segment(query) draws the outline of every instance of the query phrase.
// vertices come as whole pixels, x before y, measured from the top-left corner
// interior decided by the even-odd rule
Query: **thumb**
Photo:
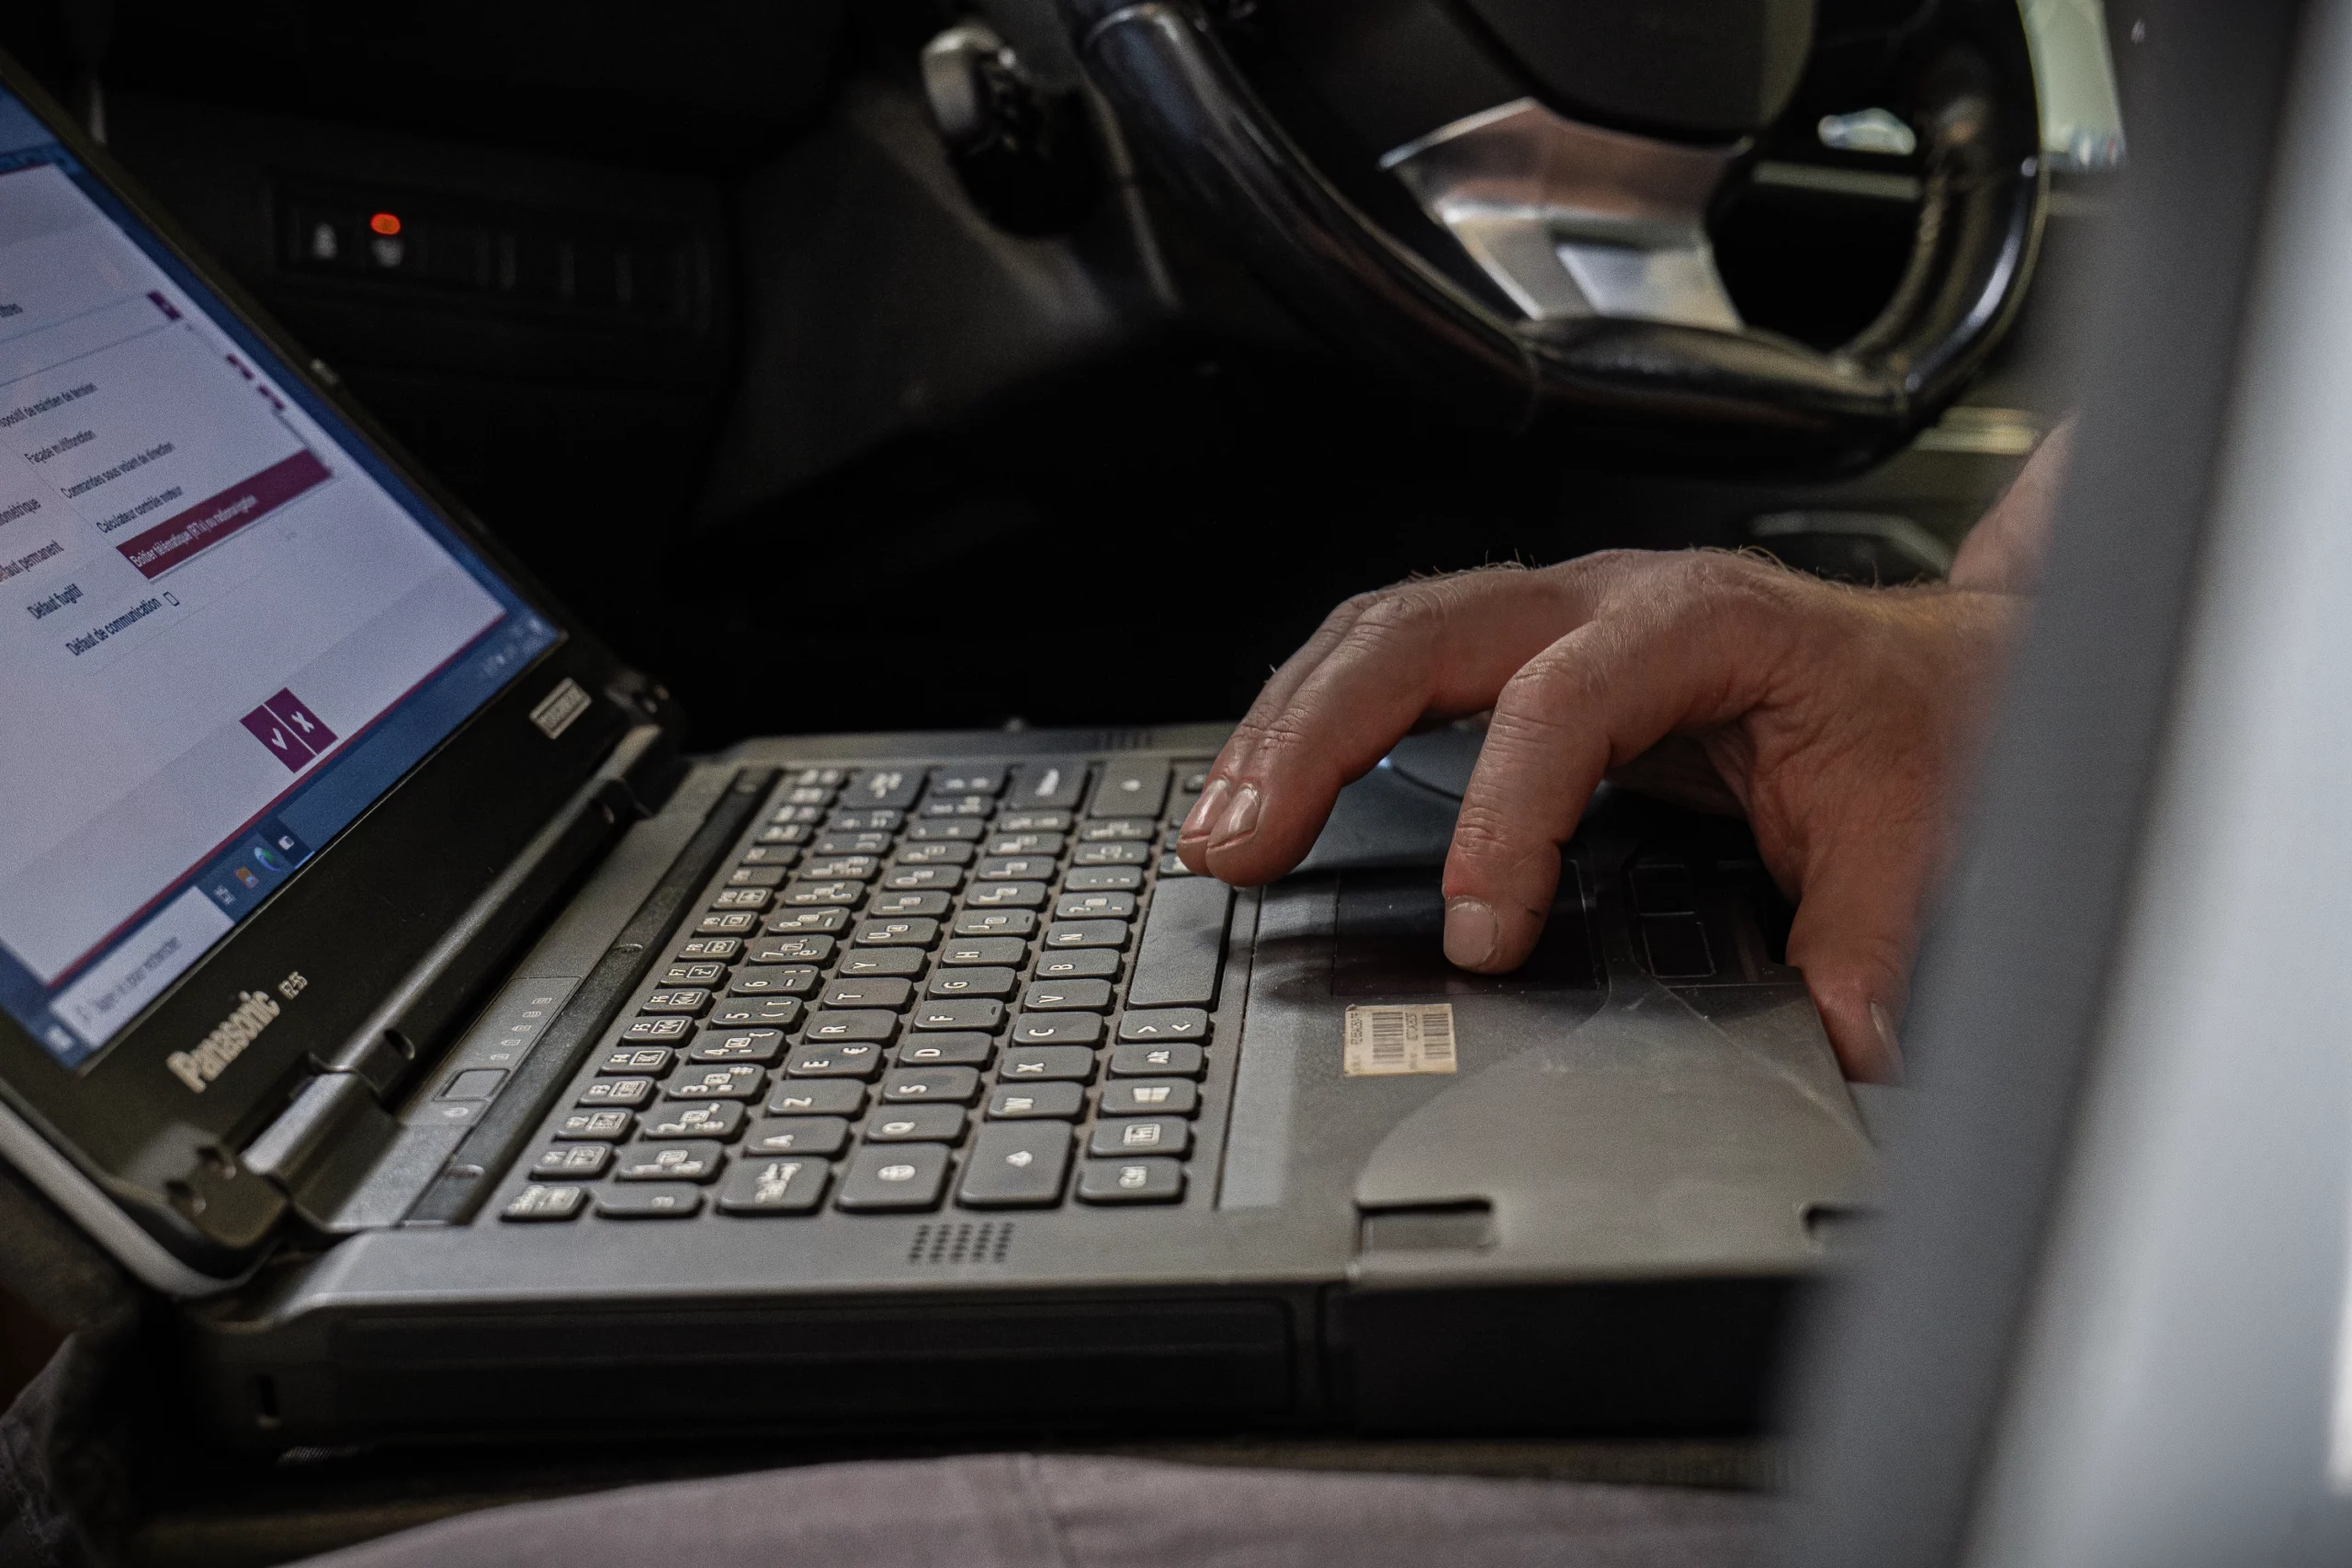
[[[1789,962],[1802,971],[1844,1072],[1850,1079],[1890,1084],[1902,1079],[1903,1062],[1896,1031],[1907,997],[1909,969],[1917,943],[1917,903],[1922,874],[1907,874],[1912,858],[1895,845],[1868,845],[1836,859],[1804,886],[1788,941]]]

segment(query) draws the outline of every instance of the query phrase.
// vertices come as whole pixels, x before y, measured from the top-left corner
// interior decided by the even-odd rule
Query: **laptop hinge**
[[[316,1071],[296,1092],[290,1103],[240,1155],[243,1165],[283,1189],[300,1218],[321,1230],[391,1142],[397,1125],[384,1107],[435,1043],[464,1019],[558,899],[631,823],[649,814],[648,797],[657,795],[674,747],[662,727],[648,724],[628,730],[595,773],[340,1046],[315,1062]]]

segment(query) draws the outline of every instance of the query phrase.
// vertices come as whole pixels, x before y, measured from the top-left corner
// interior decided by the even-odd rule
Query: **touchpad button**
[[[1344,873],[1339,881],[1332,991],[1337,996],[1435,996],[1598,988],[1599,983],[1576,865],[1564,862],[1559,890],[1544,932],[1528,963],[1506,976],[1475,976],[1448,964],[1442,953],[1443,904],[1440,872],[1428,868]]]

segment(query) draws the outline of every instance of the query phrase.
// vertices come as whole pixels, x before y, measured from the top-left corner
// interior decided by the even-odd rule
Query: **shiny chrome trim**
[[[1702,220],[1707,203],[1740,146],[1690,147],[1568,121],[1532,99],[1521,99],[1459,119],[1380,159],[1528,318],[1538,321],[1600,316],[1737,332],[1742,322],[1716,271]]]

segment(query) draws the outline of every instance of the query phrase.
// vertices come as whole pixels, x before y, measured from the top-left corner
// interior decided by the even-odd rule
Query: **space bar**
[[[1130,1008],[1161,1006],[1212,1006],[1216,997],[1233,890],[1223,882],[1203,877],[1162,879],[1150,905],[1125,1004]]]

